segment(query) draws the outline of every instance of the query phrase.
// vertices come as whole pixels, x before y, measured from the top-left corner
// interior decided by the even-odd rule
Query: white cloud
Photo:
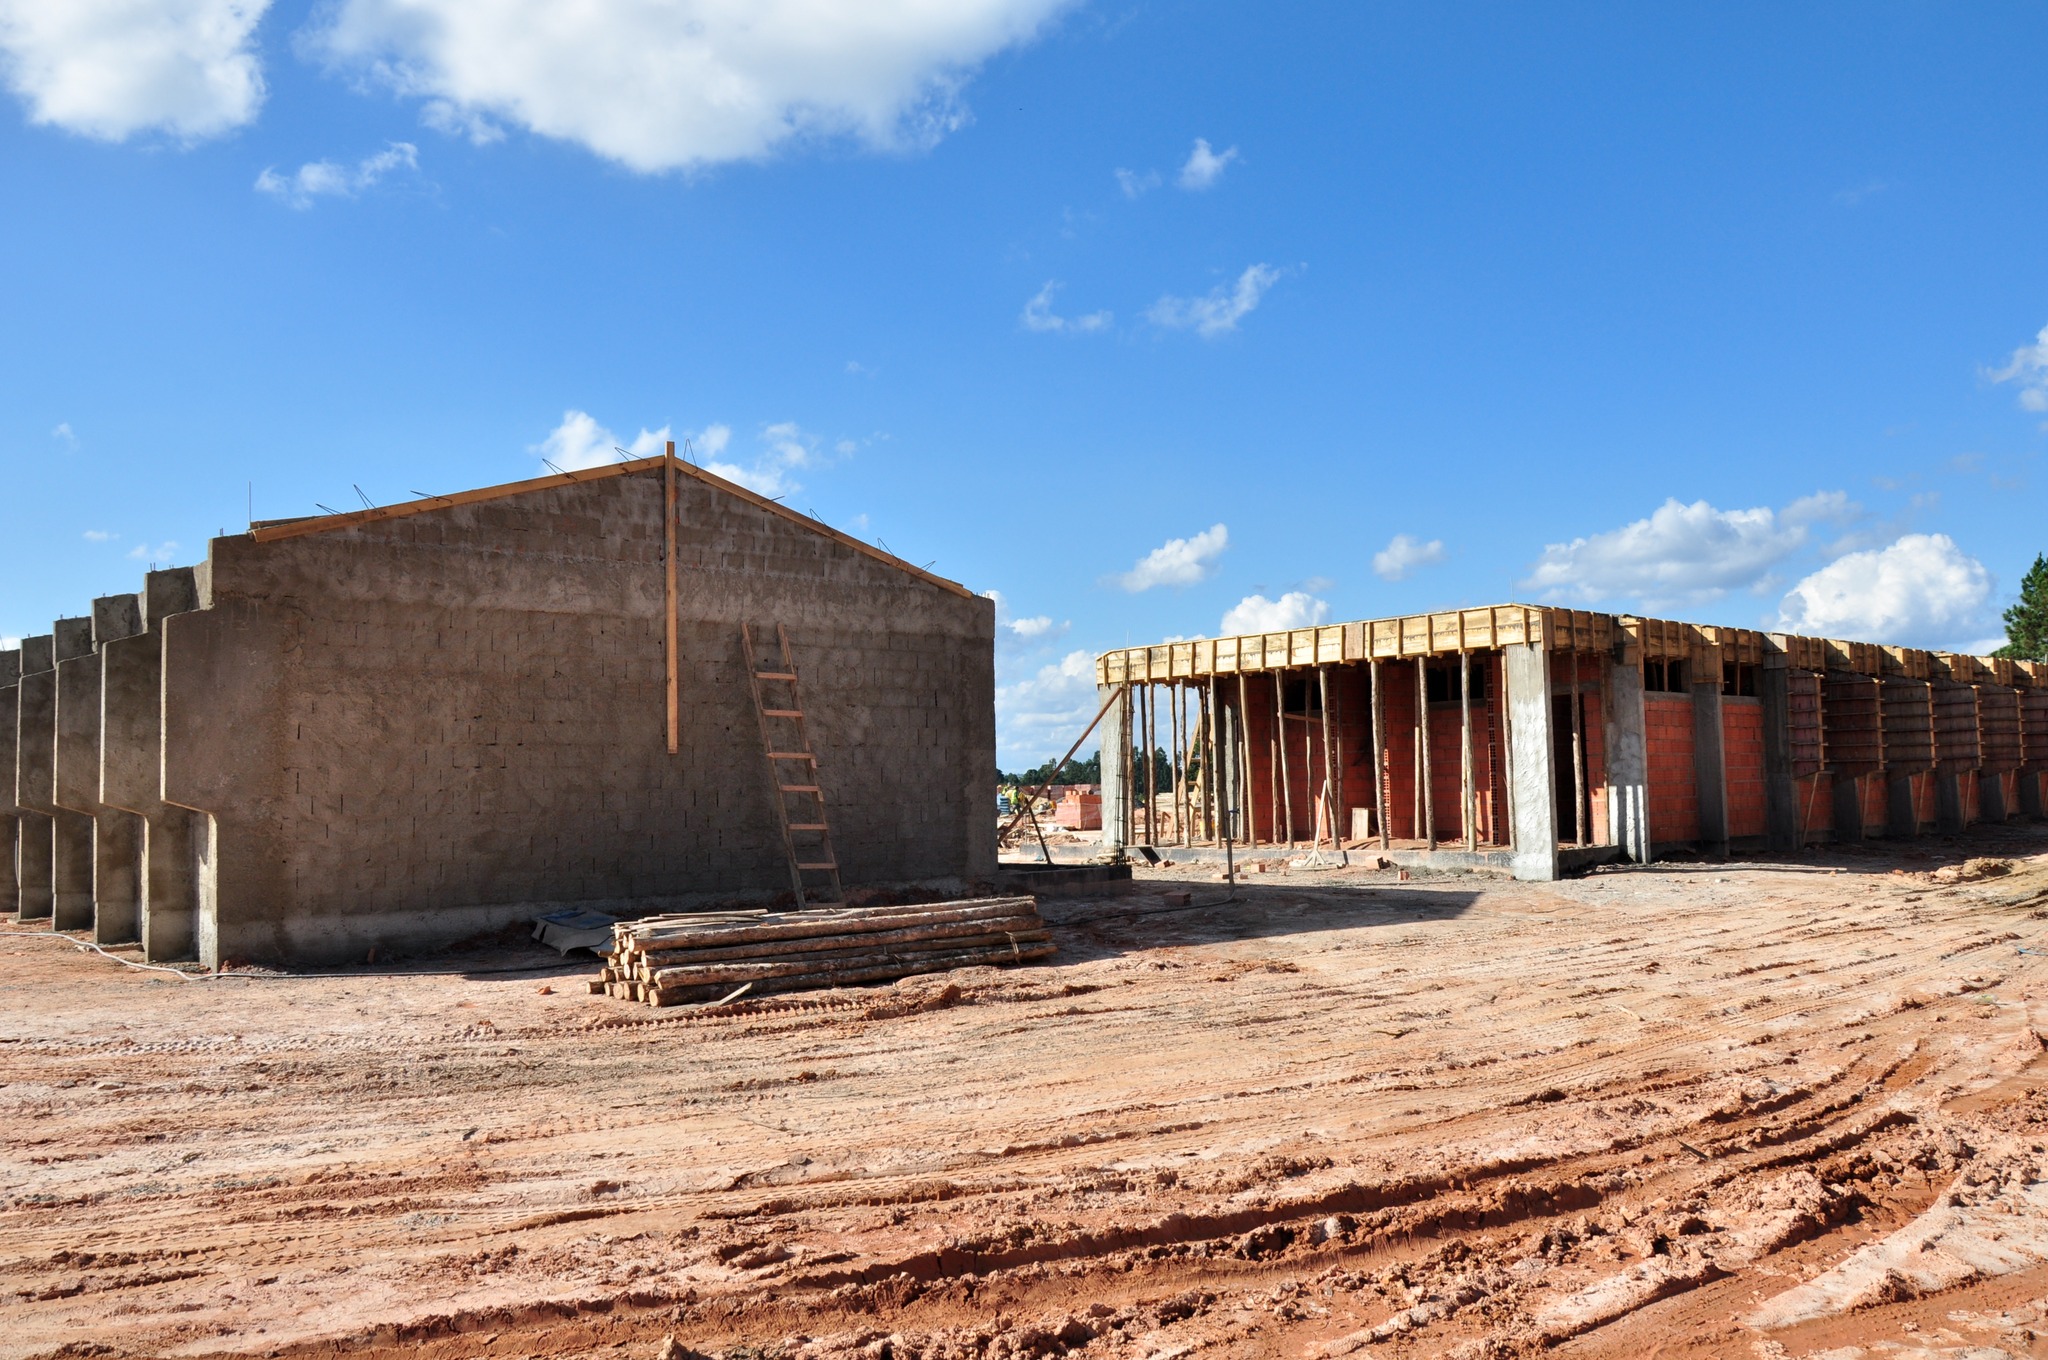
[[[1988,372],[1989,380],[1998,383],[2012,382],[2018,384],[2018,401],[2022,408],[2033,413],[2048,413],[2048,327],[2044,327],[2036,336],[2035,343],[2017,348],[2005,367]]]
[[[1808,543],[1812,524],[1852,520],[1861,509],[1836,491],[1802,498],[1779,512],[1767,507],[1722,511],[1703,500],[1687,505],[1670,498],[1649,517],[1612,531],[1547,546],[1522,586],[1540,591],[1546,600],[1592,603],[1627,598],[1655,607],[1706,603],[1720,598],[1732,590],[1769,588],[1771,570]]]
[[[1390,582],[1403,580],[1420,567],[1441,562],[1445,556],[1442,540],[1421,541],[1407,534],[1396,534],[1385,549],[1374,554],[1373,569],[1378,576]]]
[[[146,541],[135,546],[127,555],[130,559],[148,562],[168,562],[174,559],[179,547],[176,541],[168,541],[152,546]]]
[[[79,442],[72,428],[68,422],[60,422],[51,432],[52,437],[64,445],[70,450],[75,450]]]
[[[21,638],[13,636],[0,636],[0,650],[18,650],[21,645]]]
[[[1177,182],[1182,189],[1193,191],[1207,190],[1218,181],[1229,164],[1238,158],[1238,149],[1233,146],[1219,153],[1214,152],[1206,139],[1197,138],[1190,154],[1179,173]]]
[[[1071,627],[1070,621],[1057,623],[1049,616],[1042,615],[1025,618],[1014,618],[1008,599],[998,590],[992,589],[982,593],[996,604],[996,625],[1014,641],[1042,646],[1064,635]]]
[[[1239,321],[1258,306],[1265,293],[1281,276],[1280,271],[1260,262],[1247,268],[1233,285],[1221,285],[1202,297],[1186,298],[1169,295],[1162,297],[1146,314],[1154,324],[1171,329],[1191,329],[1204,338],[1215,338],[1235,330]]]
[[[1982,632],[1993,583],[1982,563],[1964,554],[1947,534],[1908,534],[1885,548],[1845,554],[1797,583],[1786,595],[1780,607],[1780,625],[1793,632],[1891,644],[1945,647]]]
[[[793,422],[778,422],[762,427],[757,453],[747,462],[717,460],[730,443],[730,428],[714,424],[692,441],[708,471],[770,498],[782,498],[802,488],[789,474],[794,470],[826,467],[838,457],[848,456],[859,447],[854,441],[840,440],[833,447],[833,456],[820,453],[820,440]]]
[[[266,168],[258,176],[254,186],[258,191],[277,197],[295,209],[306,210],[320,197],[351,197],[373,186],[387,175],[401,168],[417,170],[417,149],[412,143],[392,142],[385,150],[363,158],[352,167],[325,160],[307,163],[290,175],[279,175],[273,168]]]
[[[926,147],[967,120],[958,93],[981,61],[1029,39],[1069,0],[871,0],[856,5],[824,0],[758,0],[750,5],[711,0],[585,0],[571,5],[548,0],[340,0],[311,41],[315,50],[406,95],[440,102],[443,123],[463,117],[521,126],[649,173],[764,157],[793,140],[844,136],[878,148]]]
[[[1097,696],[1093,656],[1085,650],[1076,650],[1021,679],[997,686],[995,696],[999,759],[1010,767],[1026,766],[1059,756],[1073,742],[1101,704]],[[1075,753],[1085,759],[1093,744]]]
[[[1162,178],[1158,171],[1154,170],[1139,173],[1123,168],[1117,168],[1113,173],[1121,190],[1127,198],[1135,200],[1151,190],[1160,187]]]
[[[1020,317],[1021,324],[1028,330],[1043,333],[1089,333],[1105,329],[1114,321],[1110,311],[1099,311],[1074,318],[1064,318],[1051,311],[1053,296],[1060,286],[1056,281],[1049,281],[1027,303]]]
[[[1327,602],[1301,591],[1291,591],[1274,601],[1260,594],[1249,595],[1224,614],[1220,627],[1221,635],[1274,632],[1317,625],[1326,621],[1330,612]]]
[[[87,530],[82,534],[85,539],[92,542],[107,542],[119,537],[117,533],[99,530]]]
[[[461,108],[446,100],[434,99],[427,102],[421,109],[420,119],[423,125],[447,135],[462,138],[477,146],[489,145],[503,140],[506,134],[503,128],[486,116],[474,110]]]
[[[0,0],[0,78],[27,103],[31,121],[114,142],[143,131],[159,130],[188,141],[219,135],[253,121],[264,97],[264,83],[251,37],[270,0]]]
[[[1162,585],[1183,586],[1198,583],[1213,571],[1216,559],[1228,545],[1227,526],[1219,523],[1191,537],[1172,539],[1149,553],[1128,572],[1118,576],[1117,583],[1128,592],[1140,592]]]
[[[541,442],[528,450],[564,471],[576,471],[612,463],[619,459],[620,438],[585,412],[573,409],[565,411],[562,422]],[[670,427],[666,425],[651,432],[643,427],[638,436],[625,449],[628,456],[638,458],[661,454],[670,435]]]

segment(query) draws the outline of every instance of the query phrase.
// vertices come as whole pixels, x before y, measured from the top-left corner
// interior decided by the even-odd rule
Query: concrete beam
[[[1691,685],[1694,720],[1694,763],[1698,810],[1700,848],[1712,855],[1726,856],[1729,842],[1722,697],[1723,679],[1719,647],[1709,649],[1704,669],[1708,674]]]
[[[1641,666],[1617,662],[1610,664],[1604,692],[1603,713],[1608,791],[1609,843],[1620,847],[1625,858],[1637,863],[1649,863],[1652,857],[1649,827],[1646,716]]]
[[[1502,647],[1511,727],[1512,775],[1510,794],[1514,877],[1530,881],[1554,881],[1559,873],[1558,820],[1556,802],[1549,653],[1542,644],[1512,644]]]

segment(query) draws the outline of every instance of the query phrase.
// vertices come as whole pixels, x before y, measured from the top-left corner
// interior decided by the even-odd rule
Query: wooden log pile
[[[1019,896],[891,907],[837,907],[668,915],[618,922],[602,974],[590,991],[658,1006],[714,1002],[769,993],[887,981],[968,966],[1015,964],[1049,957],[1056,948],[1031,896]]]

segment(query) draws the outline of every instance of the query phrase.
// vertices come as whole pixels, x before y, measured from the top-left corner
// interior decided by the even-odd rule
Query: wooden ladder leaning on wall
[[[841,904],[843,895],[814,754],[809,743],[797,673],[784,628],[778,624],[774,630],[781,657],[772,668],[762,668],[749,624],[741,624],[745,656],[774,805],[788,861],[797,909]],[[787,689],[787,703],[772,703],[766,689],[777,685]]]

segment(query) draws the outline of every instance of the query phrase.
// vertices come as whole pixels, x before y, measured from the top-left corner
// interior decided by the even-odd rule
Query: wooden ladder
[[[783,626],[774,627],[780,654],[776,667],[764,669],[758,659],[750,624],[741,624],[745,656],[773,798],[787,856],[797,908],[841,904],[843,895],[818,777],[817,762],[808,740],[796,669]],[[772,704],[766,690],[771,686],[786,686],[787,704]]]

